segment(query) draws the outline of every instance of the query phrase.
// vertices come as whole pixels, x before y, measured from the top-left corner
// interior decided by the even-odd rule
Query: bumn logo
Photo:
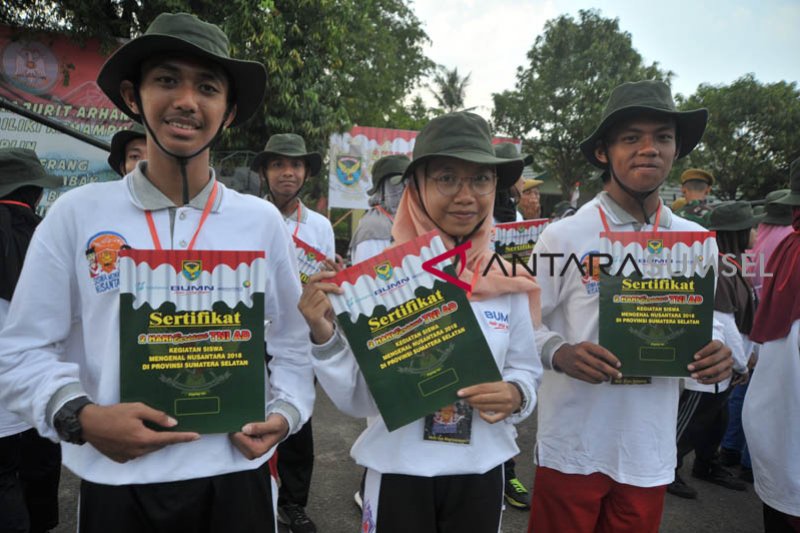
[[[385,261],[373,267],[377,275],[381,280],[386,281],[390,280],[393,274],[393,268],[390,261]]]
[[[198,279],[202,271],[202,260],[182,260],[182,273],[186,279],[190,281],[194,281]]]

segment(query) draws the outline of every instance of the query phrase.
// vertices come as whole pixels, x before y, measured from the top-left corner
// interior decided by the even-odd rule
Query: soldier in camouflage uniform
[[[708,216],[712,209],[707,200],[708,195],[714,182],[714,178],[712,174],[704,170],[698,169],[688,169],[682,174],[680,179],[682,188],[682,192],[686,200],[686,204],[674,213],[681,217],[698,223],[706,227],[708,226]]]

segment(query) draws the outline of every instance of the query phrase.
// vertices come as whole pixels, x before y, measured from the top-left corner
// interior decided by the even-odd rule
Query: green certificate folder
[[[716,258],[716,244],[713,232],[608,232],[600,235],[604,250],[612,255],[612,266],[600,274],[600,326],[599,343],[618,357],[622,364],[621,371],[624,376],[638,376],[687,377],[690,373],[687,368],[696,352],[711,341],[713,324],[714,294],[714,269]]]
[[[164,411],[180,423],[172,430],[205,433],[238,432],[245,423],[263,420],[265,415],[264,305],[263,279],[265,266],[264,252],[231,252],[164,250],[124,250],[120,254],[120,402],[142,402],[153,408]]]
[[[468,301],[464,290],[425,271],[421,265],[446,251],[439,237],[432,232],[340,272],[333,280],[345,292],[331,297],[339,326],[346,337],[388,429],[392,431],[457,401],[456,390],[475,384],[500,380],[501,376],[488,345]],[[442,269],[455,277],[455,269],[450,265]]]

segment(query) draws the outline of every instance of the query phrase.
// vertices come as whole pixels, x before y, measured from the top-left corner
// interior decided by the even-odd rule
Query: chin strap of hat
[[[647,212],[644,205],[646,200],[649,196],[657,191],[666,179],[666,178],[654,188],[648,191],[640,192],[642,191],[636,191],[623,184],[621,180],[619,179],[610,162],[609,161],[608,171],[612,178],[622,190],[637,202],[644,218],[644,221],[647,225],[651,223]]]
[[[139,88],[136,84],[134,87],[134,95],[135,101],[140,112],[139,116],[143,125],[154,141],[160,150],[169,156],[175,158],[179,165],[182,181],[182,197],[183,205],[188,205],[190,200],[189,195],[188,176],[186,168],[189,160],[195,157],[209,148],[218,140],[224,130],[226,122],[233,108],[229,102],[220,125],[215,134],[210,141],[194,152],[189,155],[184,156],[173,153],[166,149],[161,143],[150,126],[146,118],[140,96]]]

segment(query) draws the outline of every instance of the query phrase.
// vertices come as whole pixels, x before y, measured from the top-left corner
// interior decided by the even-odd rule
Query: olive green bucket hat
[[[461,111],[442,115],[431,120],[416,137],[412,161],[405,172],[404,178],[411,176],[419,165],[436,157],[450,157],[474,163],[496,166],[498,179],[497,189],[507,188],[514,184],[521,174],[524,166],[521,156],[511,159],[497,157],[494,152],[491,134],[487,122],[479,115],[469,112]]]
[[[591,135],[581,143],[580,148],[589,163],[603,170],[608,165],[599,161],[594,152],[598,141],[603,139],[609,129],[620,121],[639,114],[663,114],[672,117],[676,122],[678,149],[678,158],[686,157],[701,140],[709,116],[706,108],[682,112],[677,110],[670,88],[664,82],[656,80],[641,81],[624,83],[613,90],[606,105],[600,124]]]
[[[402,182],[403,175],[410,162],[409,157],[399,154],[385,156],[376,161],[372,168],[372,173],[371,173],[373,184],[371,188],[366,192],[370,196],[375,194],[379,189],[382,182],[388,180],[392,185],[396,185]]]
[[[718,204],[713,207],[708,216],[708,224],[707,229],[718,231],[737,231],[751,228],[759,224],[765,215],[757,216],[753,214],[753,210],[749,202],[745,201],[730,201]]]
[[[494,145],[495,156],[506,159],[517,159],[522,157],[524,166],[532,165],[533,160],[533,156],[528,154],[520,154],[515,144],[508,142],[502,142]]]
[[[793,160],[790,166],[790,193],[773,202],[776,204],[794,206],[800,206],[800,158]]]
[[[118,49],[103,65],[97,79],[98,86],[114,104],[136,121],[141,122],[140,117],[129,108],[122,97],[120,90],[121,82],[125,80],[135,82],[140,79],[142,62],[152,58],[186,55],[200,58],[223,67],[229,78],[231,95],[237,111],[231,126],[239,125],[249,119],[261,105],[265,94],[267,77],[265,68],[261,63],[230,58],[229,40],[223,31],[217,26],[203,21],[193,15],[185,13],[163,13],[154,19],[143,35],[129,41]]]
[[[790,226],[792,222],[792,206],[775,202],[790,194],[790,189],[783,189],[771,192],[766,195],[764,208],[766,215],[762,222],[768,224],[783,226]]]
[[[0,153],[0,197],[4,197],[20,187],[27,186],[34,186],[53,189],[61,186],[63,182],[61,177],[48,174],[42,165],[37,155],[33,150],[18,148],[1,148]]]
[[[263,151],[258,153],[251,164],[251,170],[258,173],[261,167],[265,166],[270,157],[283,157],[303,159],[309,168],[309,176],[315,176],[321,168],[322,162],[322,158],[320,154],[316,152],[307,152],[304,139],[299,135],[291,133],[273,134],[268,140]]]
[[[121,175],[124,175],[120,169],[125,159],[125,150],[128,143],[135,139],[145,139],[146,135],[144,127],[135,122],[130,129],[121,130],[114,134],[111,140],[111,144],[110,153],[107,161],[112,170]]]

